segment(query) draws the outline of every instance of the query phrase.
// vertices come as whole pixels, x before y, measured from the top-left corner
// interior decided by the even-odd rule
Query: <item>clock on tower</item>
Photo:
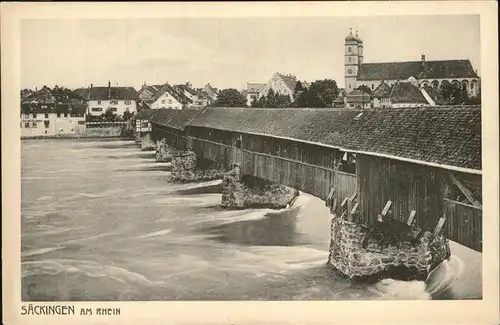
[[[348,74],[352,74],[353,70],[351,69],[349,69],[347,70]]]

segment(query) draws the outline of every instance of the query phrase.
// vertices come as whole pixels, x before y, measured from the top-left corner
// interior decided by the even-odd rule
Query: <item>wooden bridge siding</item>
[[[442,214],[442,200],[440,195],[441,179],[436,169],[414,164],[387,159],[364,155],[358,155],[356,160],[360,199],[361,203],[360,208],[361,215],[366,216],[368,222],[373,222],[375,214],[382,211],[387,201],[392,201],[392,218],[406,223],[412,209],[416,211],[416,224],[427,230],[433,230]]]
[[[344,198],[352,196],[355,191],[359,193],[358,184],[358,179],[357,175],[347,173],[338,171],[336,171],[334,180],[333,185],[336,190],[335,194],[340,206],[340,203]]]
[[[227,168],[229,168],[231,163],[233,160],[233,149],[225,145],[220,145],[213,143],[200,140],[193,138],[193,151],[200,157],[216,162],[223,164]]]
[[[243,134],[242,148],[247,150],[285,158],[328,168],[333,169],[337,151],[335,149],[318,146],[284,139],[280,139],[257,135]]]
[[[315,196],[322,199],[326,199],[332,181],[333,171],[327,169],[301,164],[303,163],[284,160],[277,157],[272,157],[262,154],[236,149],[232,149],[236,151],[240,151],[242,155],[242,159],[240,167],[243,174],[250,175],[268,180],[297,189]]]
[[[152,134],[153,140],[158,141],[162,138],[166,139],[167,144],[183,150],[187,148],[187,139],[185,135],[182,131],[175,129],[161,126],[153,124],[153,129]]]
[[[444,235],[451,240],[478,251],[482,252],[482,210],[474,206],[455,201],[445,199],[443,200],[444,208],[444,215],[446,219],[444,227]]]

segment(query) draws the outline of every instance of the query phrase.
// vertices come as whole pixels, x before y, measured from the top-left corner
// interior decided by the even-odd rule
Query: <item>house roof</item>
[[[392,90],[390,94],[390,99],[391,103],[406,103],[425,104],[429,104],[425,98],[418,87],[409,82],[398,82],[393,85]]]
[[[143,109],[140,111],[131,118],[130,120],[150,120],[158,110],[152,109]]]
[[[247,83],[247,92],[250,93],[255,93],[260,92],[260,90],[267,84],[263,83]]]
[[[374,110],[332,109],[275,109],[243,108],[208,108],[190,122],[189,126],[210,128],[282,138],[315,143],[350,151],[414,162],[433,166],[438,165],[443,168],[456,169],[467,172],[480,173],[481,167],[481,107],[423,107],[414,108]]]
[[[392,88],[391,86],[384,82],[380,84],[379,84],[372,94],[372,97],[377,98],[382,98],[389,97],[391,92]]]
[[[94,87],[92,88],[81,88],[74,90],[74,94],[75,93],[85,99],[90,100],[107,100],[111,99],[128,100],[137,100],[139,99],[137,91],[132,87]]]
[[[370,101],[370,95],[362,91],[362,90],[357,89],[350,92],[346,95],[347,99],[347,102],[352,103],[361,103],[359,102],[369,103]]]
[[[177,85],[174,87],[178,87],[180,90],[185,91],[189,93],[194,96],[197,96],[197,94],[196,90],[189,87],[187,85],[181,84],[182,85]]]
[[[144,85],[138,92],[138,96],[143,99],[150,99],[158,92],[161,87],[160,88],[156,88],[156,86],[152,85]]]
[[[173,87],[168,84],[164,84],[158,92],[153,96],[152,101],[153,102],[154,102],[167,92],[172,96],[180,103],[190,103],[193,101],[181,92],[176,91]]]
[[[159,125],[177,129],[182,131],[190,122],[194,117],[204,112],[206,109],[197,110],[189,109],[178,110],[172,109],[160,109],[151,117],[151,122]]]
[[[279,76],[283,81],[288,88],[293,92],[295,88],[297,83],[297,79],[295,76],[287,75],[282,74],[278,73]]]
[[[469,60],[444,60],[440,61],[418,61],[398,62],[376,63],[363,63],[358,70],[358,80],[405,80],[412,76],[419,80],[424,79],[451,78],[478,78],[477,74],[474,70]]]

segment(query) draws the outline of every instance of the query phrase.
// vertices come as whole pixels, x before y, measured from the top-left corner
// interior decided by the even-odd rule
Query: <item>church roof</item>
[[[376,63],[365,63],[361,65],[358,71],[358,80],[405,80],[412,76],[419,80],[424,79],[453,78],[478,78],[477,74],[474,70],[469,60],[442,60],[440,61],[418,61],[398,62]]]

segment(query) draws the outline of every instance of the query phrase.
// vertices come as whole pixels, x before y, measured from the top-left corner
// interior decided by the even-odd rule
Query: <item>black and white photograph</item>
[[[20,284],[18,288],[24,314],[48,313],[40,304],[53,302],[326,301],[482,301],[484,297],[485,218],[499,219],[483,212],[487,176],[484,171],[485,150],[484,132],[485,106],[483,73],[489,66],[483,60],[480,14],[411,14],[404,15],[272,16],[137,17],[68,19],[64,17],[20,19],[18,28],[19,78],[17,107],[8,107],[19,118],[20,188],[20,218]],[[107,315],[121,315],[124,306],[101,311]]]

